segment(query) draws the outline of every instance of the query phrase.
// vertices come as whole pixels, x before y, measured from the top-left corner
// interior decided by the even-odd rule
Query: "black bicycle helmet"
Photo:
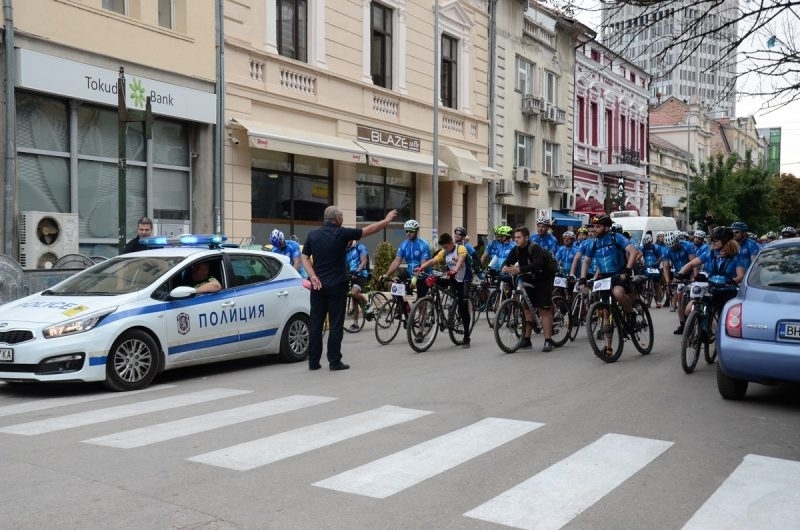
[[[599,215],[595,216],[590,220],[591,224],[599,224],[607,227],[611,227],[613,223],[612,219],[608,215],[602,214],[604,215]]]
[[[710,237],[711,241],[718,240],[724,243],[731,240],[733,237],[733,231],[731,228],[723,226],[718,226],[712,230]]]

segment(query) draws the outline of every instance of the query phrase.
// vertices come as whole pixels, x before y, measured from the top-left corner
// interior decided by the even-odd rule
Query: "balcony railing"
[[[638,167],[640,166],[640,151],[628,148],[617,148],[612,149],[611,155],[612,155],[610,162],[617,164],[623,164]]]
[[[548,121],[557,124],[562,124],[566,123],[566,111],[560,108],[553,105],[548,105],[543,113],[541,117],[542,121]]]
[[[536,96],[532,95],[523,95],[521,105],[521,110],[523,114],[528,115],[536,115],[540,113],[544,110],[544,103],[541,97]]]

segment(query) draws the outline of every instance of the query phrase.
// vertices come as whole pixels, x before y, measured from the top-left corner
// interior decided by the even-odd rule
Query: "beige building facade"
[[[213,229],[214,133],[216,121],[215,67],[214,4],[210,1],[190,3],[186,0],[117,2],[108,0],[27,0],[13,2],[13,23],[5,28],[4,57],[12,67],[3,69],[5,81],[14,87],[14,99],[3,107],[3,116],[13,124],[12,136],[4,134],[3,150],[7,160],[3,183],[6,199],[3,206],[4,253],[18,259],[25,268],[48,267],[62,254],[80,253],[89,256],[116,256],[120,242],[136,235],[136,220],[145,215],[155,219],[158,233]],[[153,138],[146,138],[142,122],[128,123],[124,234],[118,228],[119,177],[118,106],[117,84],[120,68],[124,69],[128,110],[144,110],[147,96],[152,99]],[[29,245],[20,251],[19,232],[42,215],[47,213],[69,238],[63,245],[49,249]]]
[[[361,226],[383,218],[388,210],[396,207],[400,212],[397,222],[365,242],[371,251],[383,239],[397,245],[404,237],[401,224],[408,219],[417,219],[422,227],[420,235],[426,239],[462,224],[473,234],[487,232],[487,181],[494,176],[487,163],[488,124],[487,111],[487,6],[485,1],[440,1],[441,96],[438,102],[438,119],[434,124],[434,67],[435,61],[434,4],[407,0],[322,0],[314,2],[288,2],[279,12],[276,0],[225,2],[225,116],[228,139],[225,148],[225,231],[235,239],[252,237],[254,242],[266,244],[274,228],[303,241],[310,230],[321,225],[323,208],[333,203],[343,208],[346,226]],[[438,182],[438,199],[434,205],[434,185]],[[433,157],[437,139],[439,156]]]

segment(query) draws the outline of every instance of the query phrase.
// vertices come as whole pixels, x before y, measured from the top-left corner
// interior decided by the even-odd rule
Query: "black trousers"
[[[327,345],[327,357],[329,364],[334,365],[342,362],[341,345],[343,337],[343,330],[345,315],[347,282],[331,285],[325,285],[319,290],[312,290],[310,296],[310,328],[309,365],[312,366],[320,364],[322,352],[322,341],[323,329],[326,317],[328,318],[329,327]]]

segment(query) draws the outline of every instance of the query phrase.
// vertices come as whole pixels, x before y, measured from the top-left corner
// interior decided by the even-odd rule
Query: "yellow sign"
[[[311,192],[313,197],[322,198],[328,200],[328,186],[324,185],[312,185],[312,189]]]
[[[89,309],[89,306],[79,305],[66,310],[63,313],[65,316],[70,317],[74,316]]]

